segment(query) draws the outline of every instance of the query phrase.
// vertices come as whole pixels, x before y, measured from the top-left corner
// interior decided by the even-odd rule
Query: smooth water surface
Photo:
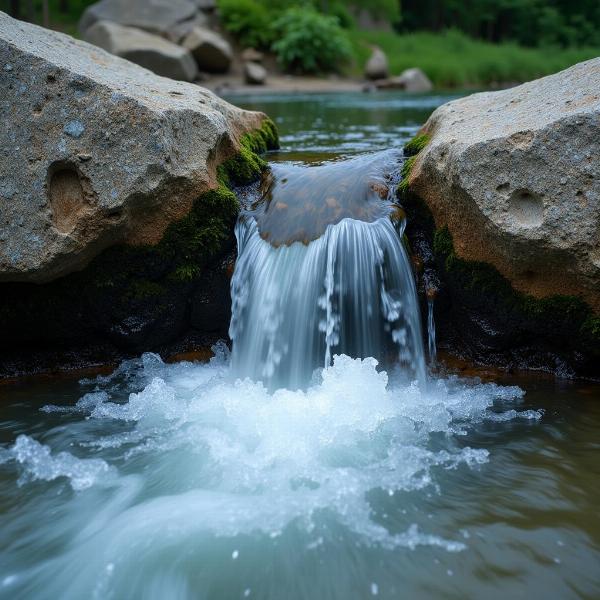
[[[383,367],[374,359],[331,356],[326,369],[316,369],[303,389],[272,391],[264,382],[238,378],[227,347],[219,345],[211,362],[167,365],[152,353],[122,364],[113,375],[77,381],[44,380],[0,387],[0,598],[228,599],[233,598],[308,599],[419,598],[600,598],[600,394],[598,386],[533,377],[485,382],[440,372],[420,382],[400,362]],[[271,157],[281,163],[314,164],[400,147],[445,97],[392,94],[237,98],[236,102],[274,115],[282,132],[283,150]],[[265,265],[278,251],[304,261],[312,244],[274,247],[257,235]],[[259,309],[252,323],[262,335],[270,324]],[[287,328],[290,345],[304,329],[301,322]],[[375,225],[375,221],[352,226],[354,232]]]

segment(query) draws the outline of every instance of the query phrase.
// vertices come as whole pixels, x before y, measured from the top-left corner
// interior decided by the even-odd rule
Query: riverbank
[[[457,31],[450,30],[443,33],[432,33],[424,32],[398,35],[392,32],[354,30],[349,33],[354,48],[355,64],[353,74],[360,75],[361,67],[369,57],[371,44],[379,46],[387,55],[392,76],[399,74],[406,69],[416,67],[422,69],[437,88],[492,87],[490,88],[507,87],[510,82],[516,84],[534,79],[560,71],[578,63],[600,55],[600,48],[561,48],[556,46],[533,48],[522,47],[512,43],[493,44],[471,38]]]

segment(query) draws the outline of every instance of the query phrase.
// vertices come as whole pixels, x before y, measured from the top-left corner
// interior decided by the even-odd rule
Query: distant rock
[[[190,52],[184,48],[156,35],[135,28],[123,26],[109,21],[99,21],[85,31],[84,37],[86,41],[102,48],[110,53],[135,63],[150,70],[156,74],[177,80],[192,82],[198,77],[198,69],[195,61]]]
[[[260,64],[253,62],[247,62],[244,66],[244,76],[246,84],[255,85],[264,85],[266,81],[267,77],[267,72],[264,66]]]
[[[0,87],[2,91],[0,141],[0,281],[46,282],[82,268],[107,247],[117,244],[150,245],[157,243],[170,223],[188,214],[195,200],[217,184],[215,166],[236,152],[241,135],[260,126],[265,116],[236,108],[200,87],[163,78],[98,48],[62,34],[15,20],[0,12]]]
[[[397,89],[414,93],[425,93],[433,90],[433,85],[427,76],[419,68],[412,68],[404,71],[401,75],[384,79],[379,79],[374,82],[375,86],[379,89]]]
[[[456,252],[462,258],[491,264],[518,290],[539,298],[556,294],[579,296],[600,313],[600,59],[596,58],[555,74],[508,90],[475,94],[446,104],[436,110],[421,131],[430,136],[430,141],[417,157],[409,179],[410,189],[427,203],[439,228],[447,226],[453,238]]]
[[[384,79],[389,76],[389,67],[388,60],[384,52],[379,47],[374,47],[371,55],[365,66],[365,75],[367,79],[373,80]]]
[[[194,18],[198,10],[198,6],[190,0],[101,0],[85,9],[79,23],[79,29],[82,34],[98,21],[111,21],[122,25],[134,27],[159,34],[166,35],[175,25]]]
[[[189,19],[175,24],[166,31],[165,36],[166,38],[175,43],[180,44],[185,37],[196,27],[200,27],[203,28],[207,26],[209,19],[204,13],[200,12],[192,19]]]
[[[219,34],[206,28],[194,27],[186,36],[182,42],[183,47],[189,50],[193,55],[200,69],[212,73],[224,73],[228,71],[233,58],[233,52],[229,43]]]
[[[402,81],[403,89],[408,92],[423,93],[430,92],[433,88],[433,84],[424,72],[418,68],[411,68],[402,72],[398,78],[401,83]]]

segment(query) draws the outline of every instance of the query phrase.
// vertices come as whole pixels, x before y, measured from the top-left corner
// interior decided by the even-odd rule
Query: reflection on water
[[[408,95],[401,92],[380,93],[306,94],[235,96],[227,99],[244,108],[266,111],[275,121],[281,133],[282,153],[286,159],[321,160],[354,153],[400,147],[413,136],[435,108],[461,94]],[[275,153],[273,159],[279,159]]]

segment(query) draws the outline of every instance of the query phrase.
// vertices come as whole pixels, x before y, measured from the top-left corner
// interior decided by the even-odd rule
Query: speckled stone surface
[[[539,297],[555,294],[579,295],[600,312],[600,62],[599,58],[576,65],[562,72],[507,90],[477,94],[448,103],[435,111],[422,129],[432,137],[430,143],[418,155],[410,176],[410,188],[428,204],[438,227],[448,225],[458,255],[465,259],[483,261],[494,265],[517,289]]]
[[[11,19],[0,12],[0,232],[0,281],[46,282],[83,267],[107,246],[118,243],[156,244],[169,223],[187,214],[195,198],[216,185],[216,166],[237,151],[241,135],[261,125],[264,115],[240,110],[200,87],[156,76],[149,71],[65,35]]]

